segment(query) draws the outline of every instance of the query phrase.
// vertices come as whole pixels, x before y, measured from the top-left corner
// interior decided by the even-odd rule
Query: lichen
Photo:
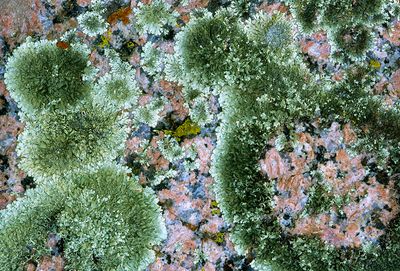
[[[150,4],[145,4],[141,2],[138,5],[134,10],[136,21],[136,26],[141,33],[146,33],[156,35],[160,35],[166,32],[166,27],[168,26],[175,25],[178,14],[174,11],[172,9],[171,5],[164,1],[160,0],[152,0]]]
[[[18,139],[17,152],[20,158],[19,166],[35,180],[36,187],[29,190],[25,196],[8,205],[6,209],[0,212],[0,271],[24,270],[29,260],[37,260],[49,253],[46,240],[50,232],[62,240],[63,256],[66,260],[65,270],[144,270],[155,258],[153,247],[166,238],[166,232],[159,205],[152,189],[140,187],[137,176],[127,177],[133,174],[125,167],[114,161],[122,155],[128,133],[127,116],[124,105],[136,103],[139,90],[134,79],[133,69],[113,51],[107,51],[104,55],[110,59],[111,71],[98,81],[95,78],[96,69],[87,69],[87,49],[70,33],[67,39],[77,43],[44,41],[38,42],[28,41],[15,51],[9,62],[6,78],[13,95],[22,106],[21,116],[26,127]],[[95,1],[94,8],[101,4]]]
[[[199,126],[191,121],[190,119],[186,119],[183,124],[182,124],[175,129],[174,131],[168,130],[164,130],[163,132],[167,135],[171,135],[176,138],[176,139],[178,142],[182,139],[180,138],[186,137],[192,135],[196,135],[201,132],[199,131],[201,130]]]
[[[108,24],[99,12],[89,11],[83,14],[82,14],[77,17],[79,24],[82,28],[82,32],[90,36],[96,36],[102,34],[107,31]]]
[[[396,254],[397,248],[391,246],[381,251],[376,239],[387,242],[387,236],[396,235],[396,227],[391,227],[390,221],[397,222],[397,187],[394,181],[384,187],[370,179],[371,188],[348,186],[362,194],[366,191],[386,191],[389,196],[379,203],[379,208],[388,205],[393,211],[384,222],[388,227],[384,234],[380,231],[365,233],[365,240],[358,242],[354,225],[347,224],[341,220],[349,229],[349,240],[341,242],[338,236],[321,237],[319,231],[330,232],[321,223],[306,233],[301,230],[312,223],[306,218],[319,218],[318,214],[342,208],[346,210],[359,207],[364,201],[350,205],[356,200],[348,190],[331,186],[322,170],[333,163],[327,153],[334,152],[340,167],[351,163],[339,160],[348,157],[346,152],[330,149],[341,142],[336,138],[330,138],[325,144],[326,152],[316,150],[308,143],[307,127],[329,127],[335,119],[343,124],[350,123],[357,131],[357,138],[369,138],[380,135],[383,140],[379,148],[384,149],[396,140],[396,132],[399,126],[398,108],[386,108],[382,101],[370,95],[369,87],[368,70],[361,66],[350,67],[346,72],[346,77],[340,83],[333,83],[323,78],[314,79],[295,52],[290,25],[285,23],[283,16],[258,15],[245,21],[231,15],[228,8],[211,17],[206,16],[188,25],[181,34],[173,63],[182,63],[183,79],[179,83],[189,89],[196,85],[206,95],[209,88],[218,94],[222,110],[219,114],[220,124],[217,130],[217,145],[212,158],[212,175],[216,180],[215,191],[224,219],[233,225],[230,237],[238,251],[243,254],[251,253],[255,258],[252,264],[260,270],[347,270],[355,265],[357,270],[374,270],[396,265],[389,255]],[[263,34],[278,30],[284,39],[276,40],[289,45],[278,47],[276,41],[266,41]],[[336,186],[345,185],[354,173],[348,170],[334,176]],[[207,31],[201,32],[203,24],[212,28],[216,20],[230,24],[219,23],[216,29],[217,38],[209,41]],[[198,60],[206,48],[214,48],[213,52],[219,52],[213,60],[213,54]],[[239,38],[222,36],[218,40],[218,33],[224,33],[232,28],[238,30],[234,35]],[[386,158],[396,162],[396,148],[388,150]],[[360,148],[349,152],[360,154],[372,150]],[[277,150],[271,148],[275,142],[285,155],[281,156]],[[392,174],[394,169],[389,162],[386,170]],[[320,153],[323,160],[317,162],[313,160]],[[266,154],[265,162],[260,165],[259,159]],[[209,63],[213,63],[219,70],[212,70]],[[381,228],[375,221],[369,226]],[[286,167],[285,158],[293,164]],[[373,267],[368,259],[374,259]],[[263,175],[261,169],[268,173]]]
[[[287,0],[292,9],[295,18],[304,32],[309,33],[316,30],[323,29],[330,33],[330,41],[333,46],[333,54],[340,60],[355,60],[359,58],[365,58],[365,53],[371,49],[374,36],[371,32],[377,26],[388,20],[388,15],[392,9],[393,1],[384,1],[380,0],[374,1],[357,1],[337,0],[339,1],[323,0],[314,1],[306,0]]]
[[[71,44],[66,48],[61,48],[56,45],[56,41],[50,41],[46,40],[36,41],[29,39],[15,50],[13,56],[8,59],[5,77],[5,82],[9,90],[12,97],[17,101],[20,108],[28,114],[34,114],[34,112],[42,110],[56,103],[60,108],[75,104],[80,100],[85,98],[91,90],[86,82],[82,80],[87,67],[88,57],[88,48],[79,44]]]

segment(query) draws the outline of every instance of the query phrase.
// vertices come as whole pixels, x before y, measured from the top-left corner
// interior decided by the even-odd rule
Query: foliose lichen
[[[376,96],[371,95],[363,67],[356,66],[348,69],[346,78],[337,84],[319,77],[319,82],[315,81],[291,45],[291,27],[280,14],[272,16],[260,14],[246,21],[234,17],[227,8],[213,17],[205,16],[189,25],[180,34],[178,46],[172,63],[182,63],[184,79],[179,82],[188,88],[193,86],[192,82],[209,83],[208,88],[198,88],[205,92],[212,88],[219,96],[222,112],[218,115],[221,122],[217,130],[217,146],[213,154],[212,174],[216,181],[215,190],[220,208],[226,221],[233,225],[231,237],[238,252],[256,257],[252,265],[259,270],[349,270],[353,268],[360,270],[396,270],[397,264],[393,257],[398,251],[397,213],[395,204],[391,206],[398,196],[396,181],[380,188],[390,194],[387,205],[393,212],[391,218],[383,223],[387,228],[384,235],[379,235],[379,242],[372,241],[376,236],[366,234],[365,244],[359,247],[353,245],[337,246],[325,242],[318,231],[310,234],[288,234],[294,226],[302,227],[286,213],[299,204],[303,204],[308,216],[320,212],[327,212],[336,206],[351,206],[352,197],[340,199],[335,196],[327,185],[327,177],[314,170],[316,163],[304,161],[305,174],[299,165],[304,157],[299,151],[313,151],[312,147],[290,144],[299,123],[328,127],[336,121],[343,125],[350,123],[357,131],[357,138],[366,139],[380,135],[382,139],[377,149],[386,149],[390,161],[383,170],[395,178],[397,169],[397,148],[386,148],[392,143],[398,146],[397,134],[400,117],[397,107],[389,108]],[[263,176],[259,160],[276,141],[279,149],[287,154],[281,157],[291,157],[295,173],[284,179],[279,171],[279,158],[269,160],[265,165],[273,171]],[[303,193],[310,192],[309,196],[283,205],[282,210],[275,211],[280,194],[283,198]],[[210,44],[220,53],[213,59],[207,53],[207,61],[196,60]],[[239,39],[229,36],[229,41],[221,33],[229,32],[232,27],[238,30]],[[308,188],[295,180],[310,178],[316,182]],[[355,155],[373,150],[364,144],[364,148],[351,151]],[[230,20],[230,25],[221,23],[213,29],[213,22],[217,19],[221,21]],[[214,31],[201,31],[203,24]],[[351,177],[352,172],[343,172],[344,176],[339,178]],[[375,221],[371,225],[380,229],[382,225]],[[287,192],[285,186],[300,190]],[[212,71],[212,65],[218,66],[218,71]],[[336,157],[346,158],[342,151]],[[214,41],[222,42],[214,47]],[[271,34],[278,32],[279,36]]]
[[[114,52],[105,53],[111,60],[111,71],[96,83],[96,69],[92,69],[87,81],[83,80],[88,64],[88,53],[77,43],[41,41],[35,42],[29,40],[20,46],[9,60],[6,81],[12,95],[21,105],[21,115],[26,124],[23,133],[18,139],[19,166],[35,179],[37,186],[29,190],[25,196],[10,204],[0,212],[0,271],[23,270],[29,260],[38,260],[42,256],[50,253],[46,244],[48,233],[55,233],[62,242],[63,255],[66,261],[65,270],[143,270],[156,258],[152,248],[166,238],[166,232],[160,209],[153,191],[149,188],[142,188],[137,179],[128,169],[115,161],[122,153],[128,131],[125,105],[136,102],[139,92],[134,80],[133,71],[128,64],[122,62]],[[74,40],[69,33],[69,41]]]

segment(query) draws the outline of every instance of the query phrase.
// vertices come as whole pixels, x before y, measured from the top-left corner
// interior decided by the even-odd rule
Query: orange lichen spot
[[[92,0],[77,0],[77,4],[82,7],[85,7],[90,5],[91,1]]]
[[[280,3],[270,4],[266,2],[262,4],[256,9],[258,10],[266,12],[270,14],[273,14],[274,12],[287,13],[288,9],[289,8],[285,5]]]
[[[58,41],[56,44],[57,47],[62,49],[65,50],[69,48],[71,46],[66,42],[62,41]]]
[[[303,189],[308,188],[310,185],[309,181],[301,175],[294,175],[287,178],[282,178],[278,180],[277,185],[277,189],[280,190],[285,191],[289,191],[293,190],[294,195],[295,194],[300,194],[299,192]]]
[[[132,10],[130,7],[130,6],[127,7],[119,9],[113,13],[107,18],[107,22],[110,24],[115,24],[118,20],[122,21],[123,24],[126,25],[129,23],[129,15],[131,14]]]
[[[182,21],[186,24],[188,23],[190,19],[190,15],[189,14],[185,14],[181,16]]]

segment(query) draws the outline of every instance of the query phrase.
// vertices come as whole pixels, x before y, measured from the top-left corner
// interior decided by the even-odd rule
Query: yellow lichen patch
[[[218,206],[218,204],[216,200],[212,200],[210,206],[211,204],[211,208],[217,208]]]
[[[108,47],[110,44],[110,43],[112,32],[110,29],[104,36],[101,36],[101,38],[102,42],[99,45],[100,48]]]
[[[211,211],[212,216],[213,215],[217,215],[217,216],[221,214],[221,211],[218,209],[214,209],[212,210]]]
[[[126,44],[128,48],[133,48],[139,45],[136,41],[128,41]]]
[[[225,238],[224,239],[225,234],[223,232],[219,232],[215,234],[213,240],[214,242],[218,244],[222,244],[224,242]]]
[[[381,63],[379,61],[375,60],[370,60],[370,66],[377,69],[381,67]]]
[[[195,135],[199,134],[201,129],[200,128],[197,124],[193,122],[189,119],[186,119],[184,123],[179,126],[175,131],[170,130],[166,130],[162,131],[167,135],[170,135],[174,137],[177,141],[180,141],[182,137],[185,137],[191,135]]]
[[[221,211],[218,206],[217,201],[213,200],[212,200],[210,204],[211,212],[212,215],[217,215],[217,216],[221,215]]]

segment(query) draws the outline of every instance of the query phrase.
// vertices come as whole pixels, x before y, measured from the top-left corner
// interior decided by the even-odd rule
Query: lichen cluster
[[[7,65],[6,82],[11,94],[21,106],[25,128],[18,141],[19,166],[35,179],[37,187],[28,191],[25,196],[8,205],[6,209],[0,212],[0,271],[23,270],[28,261],[34,261],[51,252],[46,244],[50,233],[57,235],[66,261],[66,270],[142,270],[156,258],[152,246],[159,244],[166,236],[165,227],[154,192],[149,188],[142,188],[129,170],[115,161],[121,156],[128,131],[125,109],[136,103],[138,88],[129,65],[121,61],[116,53],[108,52],[112,70],[94,83],[89,73],[87,52],[81,44],[63,42],[62,46],[57,42],[30,40],[15,50]]]
[[[88,50],[85,46],[77,44],[70,44],[68,50],[63,50],[56,46],[56,42],[46,40],[35,42],[31,40],[27,40],[19,49],[7,63],[7,68],[8,72],[5,75],[5,81],[11,92],[12,97],[23,111],[32,113],[52,103],[56,103],[58,108],[64,108],[68,105],[74,105],[90,93],[90,86],[82,78],[88,65],[88,60],[87,58]]]
[[[100,34],[102,34],[107,31],[107,28],[109,25],[104,18],[104,12],[105,12],[103,0],[95,0],[91,2],[90,11],[80,14],[77,18],[79,24],[82,29],[82,32],[91,37],[95,37]]]
[[[292,26],[283,15],[259,13],[249,19],[241,19],[233,9],[227,8],[212,14],[202,11],[201,16],[190,21],[177,38],[175,53],[166,67],[169,78],[178,78],[181,84],[197,96],[212,91],[219,96],[222,111],[218,116],[221,122],[217,132],[218,140],[212,159],[212,174],[216,181],[215,193],[225,220],[233,225],[231,237],[239,252],[254,259],[253,266],[258,270],[398,270],[398,262],[395,256],[399,251],[398,236],[397,201],[399,192],[396,178],[398,170],[398,135],[400,115],[397,106],[389,107],[377,96],[373,96],[366,80],[368,69],[359,64],[347,68],[345,77],[339,84],[323,78],[316,81],[297,55],[292,36]],[[302,152],[321,153],[323,161],[334,159],[316,146],[296,141],[296,133],[302,132],[299,127],[310,127],[314,124],[325,129],[335,123],[352,125],[357,132],[357,139],[351,157],[361,157],[364,152],[375,156],[367,162],[379,164],[379,170],[368,170],[371,177],[365,179],[364,190],[359,186],[358,192],[366,196],[366,201],[373,200],[374,189],[368,189],[366,185],[388,194],[388,198],[379,197],[382,202],[377,202],[375,207],[370,206],[372,220],[361,230],[365,237],[361,243],[357,243],[358,237],[349,237],[351,243],[328,243],[319,232],[324,229],[322,222],[308,231],[301,228],[319,212],[326,212],[327,216],[337,215],[336,223],[350,227],[356,227],[340,217],[340,208],[351,208],[345,197],[335,199],[332,191],[327,184],[329,178],[320,172],[323,167]],[[284,152],[281,157],[292,163],[292,170],[285,174],[279,171],[279,158],[266,160],[264,166],[276,174],[264,174],[261,169],[260,160],[275,144]],[[339,183],[351,177],[355,168],[351,167],[340,176],[334,176]],[[372,213],[380,209],[384,213],[384,205],[393,212],[381,219]],[[302,202],[289,200],[296,194],[306,193]],[[297,203],[303,212],[292,215]],[[305,179],[313,180],[308,187]],[[350,193],[348,200],[356,200]],[[364,227],[360,221],[357,227]],[[376,234],[371,232],[377,228]]]
[[[254,8],[254,1],[240,0],[217,10],[217,1],[211,1],[208,10],[198,9],[190,13],[184,26],[178,23],[175,6],[161,0],[141,2],[110,13],[103,0],[95,0],[78,19],[80,30],[91,39],[106,32],[109,25],[119,20],[125,25],[133,21],[132,34],[148,39],[146,44],[137,39],[129,45],[139,48],[130,59],[139,68],[135,71],[131,63],[124,62],[114,50],[98,48],[108,62],[109,70],[100,76],[88,60],[89,50],[72,32],[59,41],[27,41],[16,49],[8,61],[5,83],[20,107],[25,128],[18,140],[19,167],[35,179],[38,186],[0,212],[0,271],[20,270],[29,262],[49,253],[46,243],[49,233],[56,234],[62,244],[67,270],[142,270],[154,260],[153,246],[165,239],[165,229],[155,195],[150,188],[143,188],[134,173],[119,163],[128,133],[128,111],[134,125],[160,134],[145,147],[137,144],[144,152],[159,151],[158,156],[174,167],[152,172],[154,186],[176,175],[175,166],[182,162],[184,168],[191,170],[198,166],[184,159],[194,160],[197,154],[187,154],[180,144],[186,137],[203,133],[209,124],[217,124],[217,145],[212,157],[212,174],[217,201],[211,203],[212,214],[221,214],[232,227],[229,235],[237,251],[251,261],[256,270],[308,271],[399,270],[400,236],[399,212],[400,104],[387,105],[382,96],[374,95],[370,75],[372,67],[363,62],[366,52],[372,48],[375,28],[389,20],[399,9],[395,1],[323,0],[287,0],[293,19],[286,14],[275,12],[268,14]],[[342,73],[340,80],[334,81],[322,74],[313,74],[304,63],[295,43],[298,26],[302,34],[322,30],[326,31]],[[165,80],[158,87],[168,93],[169,81],[179,84],[190,118],[182,118],[179,123],[160,123],[160,114],[166,114],[167,95],[157,90],[142,96],[134,75],[143,73],[149,76],[141,82],[144,86],[154,79]],[[144,154],[137,154],[138,160],[130,161],[139,172]],[[224,242],[223,232],[213,236],[216,243]],[[168,47],[175,32],[173,51]]]
[[[388,20],[389,16],[397,12],[398,7],[394,1],[374,0],[370,1],[332,0],[288,0],[293,12],[295,18],[300,25],[302,30],[307,33],[322,29],[328,32],[333,49],[335,55],[345,59],[355,59],[365,57],[365,52],[371,49],[375,37],[374,28],[379,25]]]
[[[19,167],[31,176],[39,180],[54,176],[61,176],[77,170],[93,167],[101,163],[113,160],[121,154],[124,148],[124,141],[127,135],[126,124],[126,117],[122,114],[119,115],[104,106],[100,106],[88,101],[81,104],[75,107],[70,107],[63,110],[58,109],[54,110],[47,110],[38,115],[28,121],[24,131],[20,136],[17,151],[20,158]]]
[[[178,16],[177,12],[173,11],[171,6],[168,2],[160,0],[152,0],[150,4],[145,4],[141,2],[138,3],[138,7],[134,11],[136,21],[135,25],[141,33],[146,33],[154,35],[160,35],[166,33],[166,27],[174,25]]]

